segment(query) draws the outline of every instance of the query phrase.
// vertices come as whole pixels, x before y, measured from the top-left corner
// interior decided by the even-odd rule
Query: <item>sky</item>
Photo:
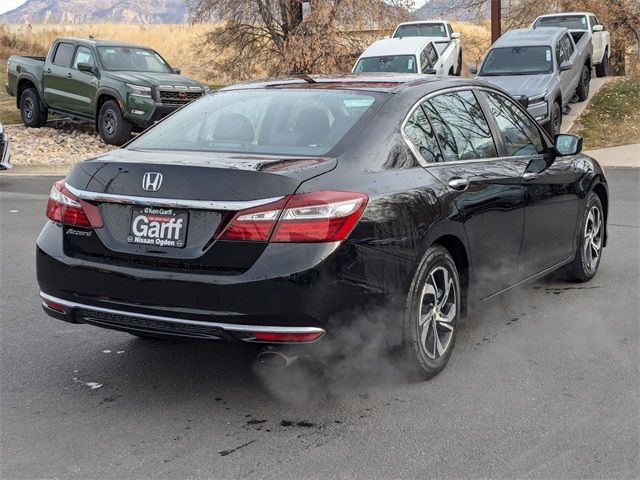
[[[0,0],[0,14],[13,9],[24,3],[27,0]],[[428,0],[414,0],[415,7],[417,8],[425,4]]]

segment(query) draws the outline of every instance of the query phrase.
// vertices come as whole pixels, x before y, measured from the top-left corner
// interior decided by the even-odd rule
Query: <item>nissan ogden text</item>
[[[280,79],[233,86],[201,98],[146,131],[123,148],[74,165],[66,178],[53,184],[46,211],[48,220],[37,241],[37,275],[45,312],[56,319],[129,332],[135,335],[210,339],[285,348],[311,348],[312,343],[331,342],[363,312],[384,313],[389,343],[404,353],[408,365],[427,379],[442,370],[452,353],[461,318],[481,302],[517,285],[560,269],[574,281],[586,282],[596,274],[606,240],[608,187],[599,163],[581,153],[582,139],[571,135],[549,136],[516,100],[500,89],[483,83],[454,77],[411,75],[347,75]]]

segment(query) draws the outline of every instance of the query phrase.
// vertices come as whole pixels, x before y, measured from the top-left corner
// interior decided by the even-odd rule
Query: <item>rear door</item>
[[[442,161],[429,166],[428,171],[448,187],[449,193],[457,210],[457,217],[464,225],[469,247],[473,272],[473,283],[476,287],[475,295],[481,298],[489,296],[519,281],[518,261],[524,224],[523,196],[521,176],[526,166],[526,160],[501,157],[499,139],[494,139],[489,120],[473,90],[457,90],[431,97],[419,107],[429,120],[428,128],[432,128],[443,153]]]
[[[50,107],[69,110],[73,105],[70,99],[69,85],[68,83],[71,76],[71,69],[70,69],[75,47],[73,43],[61,41],[55,46],[50,59],[47,59],[43,75],[44,95],[46,103]]]

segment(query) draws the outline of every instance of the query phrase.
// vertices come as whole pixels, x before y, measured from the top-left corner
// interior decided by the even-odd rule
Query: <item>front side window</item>
[[[437,135],[442,147],[445,161],[471,160],[497,157],[497,152],[490,128],[477,100],[472,91],[462,91],[458,92],[439,95],[427,101],[424,105],[425,111]]]
[[[482,92],[505,140],[507,148],[507,152],[509,156],[517,156],[534,155],[543,153],[545,149],[539,132],[535,122],[522,112],[514,102],[496,93],[490,92]]]
[[[356,73],[365,72],[380,72],[403,73],[417,73],[417,64],[415,55],[397,55],[393,56],[381,56],[361,58],[356,66],[355,71]]]
[[[567,33],[563,38],[562,40],[563,48],[565,49],[565,53],[567,57],[567,60],[571,58],[574,52],[574,47],[572,42]]]
[[[279,89],[262,89],[219,92],[205,97],[185,107],[143,134],[133,141],[128,148],[144,150],[194,151],[297,156],[322,156],[331,151],[352,129],[363,125],[362,118],[371,110],[377,110],[389,94],[326,89],[283,88]]]
[[[419,105],[411,115],[404,127],[404,131],[407,136],[419,151],[423,158],[429,163],[442,161],[442,157],[436,136],[428,119],[422,105]]]
[[[70,65],[71,57],[72,57],[74,48],[72,44],[68,43],[59,43],[56,49],[53,60],[53,64],[58,66],[67,67]]]
[[[77,50],[75,58],[73,64],[73,69],[77,69],[79,63],[83,63],[87,64],[92,65],[94,64],[93,55],[90,49],[81,45]]]
[[[151,50],[133,47],[108,46],[110,47],[97,47],[98,55],[105,70],[116,71],[129,71],[158,73],[165,72],[173,72],[162,58],[155,52]]]
[[[430,43],[426,48],[428,61],[430,66],[434,66],[436,63],[438,59],[438,55],[432,43]]]
[[[553,65],[551,49],[547,46],[532,46],[530,47],[502,47],[492,49],[487,55],[482,65],[480,76],[526,75],[553,73]]]

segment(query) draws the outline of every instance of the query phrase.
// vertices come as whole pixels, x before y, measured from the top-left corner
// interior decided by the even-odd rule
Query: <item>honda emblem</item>
[[[143,177],[142,188],[147,191],[158,191],[161,186],[163,178],[163,174],[156,172],[146,172]]]

